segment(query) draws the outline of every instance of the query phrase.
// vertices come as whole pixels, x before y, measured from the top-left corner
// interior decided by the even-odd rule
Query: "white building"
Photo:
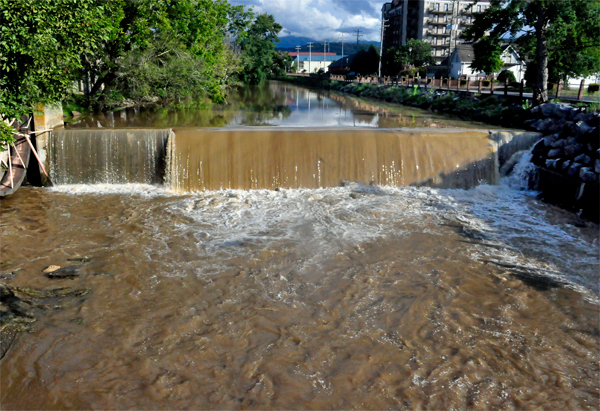
[[[489,5],[489,0],[481,0],[476,4],[471,0],[394,0],[382,6],[382,17],[388,21],[384,32],[383,49],[405,45],[409,39],[416,39],[425,41],[431,44],[432,54],[438,63],[448,57],[455,45],[462,43],[461,35],[465,29],[472,25],[477,13],[483,12]]]
[[[486,73],[477,71],[471,68],[471,64],[473,60],[474,56],[473,48],[471,43],[460,44],[453,50],[449,60],[449,75],[454,78],[464,77],[471,78],[481,78],[488,74],[494,74],[496,77],[499,73]],[[516,81],[520,82],[524,78],[526,65],[512,45],[504,45],[501,57],[504,65],[500,71],[509,70],[515,75]]]

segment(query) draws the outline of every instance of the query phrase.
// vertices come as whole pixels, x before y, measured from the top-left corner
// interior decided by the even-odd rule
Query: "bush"
[[[501,72],[498,77],[498,81],[501,83],[504,83],[507,78],[508,80],[508,82],[516,82],[516,78],[513,72],[509,70],[505,70]]]
[[[490,80],[483,80],[482,85],[484,87],[489,87],[491,83]]]
[[[600,84],[594,83],[593,83],[588,86],[588,94],[593,94],[599,91],[600,89]]]
[[[467,84],[467,80],[461,79],[460,81],[460,85],[463,86],[465,86]]]

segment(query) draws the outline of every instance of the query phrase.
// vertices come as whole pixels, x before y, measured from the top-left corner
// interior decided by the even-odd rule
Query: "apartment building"
[[[480,1],[474,6],[472,0],[467,1],[459,0],[393,0],[388,3],[384,3],[382,10],[383,19],[387,21],[384,33],[383,44],[384,49],[391,47],[403,45],[410,39],[417,39],[429,42],[432,47],[432,53],[438,63],[450,56],[456,45],[463,42],[461,35],[464,30],[472,24],[476,14],[489,7],[489,1]]]

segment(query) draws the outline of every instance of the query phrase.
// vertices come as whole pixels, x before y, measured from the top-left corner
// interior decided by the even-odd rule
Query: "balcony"
[[[427,19],[427,21],[428,24],[437,25],[448,25],[449,23],[445,21],[437,21],[434,19],[431,18]]]
[[[446,10],[435,10],[435,9],[431,7],[428,9],[428,13],[433,14],[451,14],[453,13],[452,9]]]
[[[461,22],[460,20],[460,24],[463,26],[468,26],[466,27],[473,25],[473,21],[462,20]]]
[[[436,32],[432,30],[428,30],[427,33],[427,35],[434,36],[438,36],[449,37],[450,35],[450,31],[444,32],[446,33],[440,32]]]

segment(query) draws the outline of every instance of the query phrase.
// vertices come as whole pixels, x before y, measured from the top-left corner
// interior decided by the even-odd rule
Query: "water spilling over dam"
[[[51,178],[55,184],[119,184],[132,183],[163,184],[175,192],[214,190],[225,188],[239,189],[314,188],[338,186],[342,180],[358,181],[368,184],[397,186],[426,185],[444,188],[470,188],[482,182],[493,184],[497,179],[497,153],[487,131],[477,130],[329,129],[292,129],[288,128],[238,129],[181,129],[101,129],[57,130],[50,138],[50,162]]]

